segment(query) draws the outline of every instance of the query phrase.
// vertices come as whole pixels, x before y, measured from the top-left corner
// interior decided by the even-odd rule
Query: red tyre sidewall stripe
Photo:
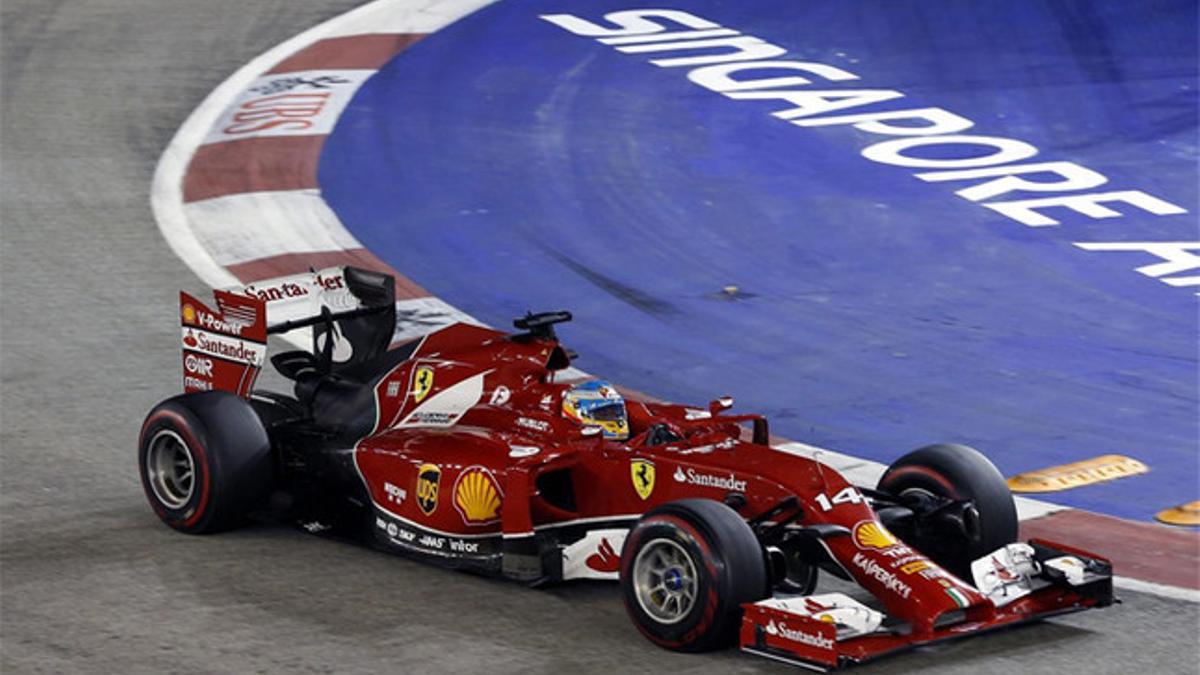
[[[635,525],[632,537],[640,537],[641,533],[636,531],[648,526],[665,523],[676,526],[691,538],[702,551],[703,562],[710,574],[710,580],[704,615],[700,623],[687,633],[691,634],[706,629],[715,617],[715,606],[719,600],[714,589],[717,571],[712,562],[711,550],[707,541],[693,525],[684,519],[669,514],[657,514]],[[686,641],[675,641],[667,640],[649,633],[642,625],[635,613],[632,603],[626,602],[626,609],[634,625],[642,635],[657,645],[675,650],[686,645]],[[632,572],[633,556],[622,556],[620,577],[627,578]]]
[[[700,547],[703,557],[703,562],[708,569],[711,578],[716,579],[718,571],[714,565],[712,551],[706,538],[689,522],[676,516],[664,514],[653,517],[653,521],[658,521],[671,523],[687,534]]]
[[[897,468],[888,472],[887,478],[889,482],[901,476],[913,474],[922,476],[934,482],[946,490],[946,496],[959,499],[958,491],[950,481],[940,473],[924,466],[911,465]]]
[[[149,417],[143,426],[139,444],[144,444],[146,431],[163,418],[170,419],[173,423],[174,430],[181,435],[188,446],[189,451],[196,455],[197,461],[197,468],[203,468],[199,472],[202,478],[200,498],[192,515],[183,522],[183,526],[191,527],[203,517],[210,495],[210,471],[205,452],[203,446],[194,435],[186,418],[178,413],[168,410],[161,410]],[[165,510],[149,488],[148,484],[144,483],[143,488],[156,511],[161,515],[166,514]],[[144,471],[144,467],[139,468]]]

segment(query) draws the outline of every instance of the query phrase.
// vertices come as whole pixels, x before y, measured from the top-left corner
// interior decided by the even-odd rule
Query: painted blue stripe
[[[866,161],[859,151],[882,138],[842,127],[799,128],[769,115],[780,103],[735,101],[689,83],[684,69],[650,65],[656,55],[626,54],[538,19],[538,14],[567,11],[592,21],[628,5],[614,1],[502,1],[441,31],[389,63],[359,91],[326,144],[318,174],[325,199],[364,245],[437,295],[496,326],[528,310],[570,308],[577,321],[560,332],[583,356],[578,366],[667,399],[697,401],[733,393],[740,409],[765,411],[779,434],[884,461],[930,441],[966,442],[985,450],[1007,474],[1109,453],[1131,454],[1152,466],[1151,474],[1056,495],[1065,504],[1143,519],[1158,509],[1199,498],[1196,289],[1174,288],[1132,270],[1157,260],[1143,253],[1084,252],[1071,242],[1197,239],[1197,6],[1188,0],[1000,2],[687,1],[671,5],[789,49],[789,57],[836,65],[862,77],[853,87],[902,90],[908,97],[870,109],[940,106],[977,122],[973,133],[1020,139],[1040,148],[1039,161],[1071,160],[1109,177],[1105,190],[1139,189],[1190,210],[1185,215],[1155,216],[1127,206],[1125,217],[1097,221],[1059,209],[1060,227],[1029,228],[953,194],[965,183],[924,183],[906,169]],[[720,292],[731,284],[742,290],[734,299]]]

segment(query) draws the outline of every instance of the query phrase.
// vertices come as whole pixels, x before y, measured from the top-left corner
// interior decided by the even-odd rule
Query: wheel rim
[[[146,471],[152,491],[161,504],[171,509],[179,509],[189,501],[193,493],[195,484],[195,463],[187,444],[173,431],[165,429],[159,431],[152,437],[146,457]]]
[[[668,539],[656,539],[648,543],[638,554],[633,565],[634,589],[637,600],[643,611],[662,624],[674,624],[684,619],[694,606],[698,592],[698,582],[695,564],[686,550],[676,542]]]

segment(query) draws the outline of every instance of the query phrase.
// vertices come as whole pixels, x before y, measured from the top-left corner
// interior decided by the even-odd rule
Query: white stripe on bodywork
[[[591,530],[581,539],[565,547],[562,552],[563,562],[562,575],[563,580],[578,579],[617,580],[618,571],[604,572],[593,569],[587,565],[587,560],[594,554],[598,554],[598,548],[606,539],[618,561],[626,537],[629,530],[624,528],[618,529],[603,529]]]
[[[483,393],[485,377],[491,370],[467,378],[435,394],[408,414],[403,420],[391,428],[422,427],[452,427],[469,409],[480,401]]]

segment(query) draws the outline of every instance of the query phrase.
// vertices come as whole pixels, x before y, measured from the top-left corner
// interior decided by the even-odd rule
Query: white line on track
[[[183,124],[166,149],[156,169],[151,191],[151,205],[161,231],[172,249],[205,283],[217,289],[238,286],[240,281],[216,261],[193,231],[184,208],[182,188],[188,163],[222,113],[252,81],[284,58],[323,38],[367,32],[379,32],[384,25],[389,31],[415,33],[431,32],[489,3],[493,0],[376,0],[305,31],[263,53],[238,70],[208,95]]]
[[[827,465],[833,467],[857,485],[875,485],[888,467],[881,463],[848,455],[798,442],[789,442],[775,446],[776,450],[805,457],[818,459]],[[1037,518],[1068,509],[1068,507],[1040,500],[1015,496],[1019,520],[1025,520]]]
[[[240,282],[217,261],[192,228],[183,201],[183,181],[189,162],[223,112],[251,82],[284,58],[323,38],[369,32],[430,33],[490,3],[495,0],[376,0],[298,34],[263,53],[239,69],[209,94],[187,119],[168,145],[157,166],[151,190],[151,205],[161,232],[174,253],[203,281],[213,288],[239,287]],[[797,442],[776,445],[776,450],[807,457],[816,457],[845,475],[852,483],[873,486],[886,468],[884,464]],[[1117,576],[1113,581],[1117,587],[1167,598],[1200,603],[1200,591]],[[1018,514],[1022,521],[1069,509],[1063,505],[1016,496]],[[300,339],[300,346],[305,346],[308,340]]]
[[[1121,589],[1200,604],[1200,590],[1190,589],[1161,584],[1122,576],[1114,576],[1114,586]]]

